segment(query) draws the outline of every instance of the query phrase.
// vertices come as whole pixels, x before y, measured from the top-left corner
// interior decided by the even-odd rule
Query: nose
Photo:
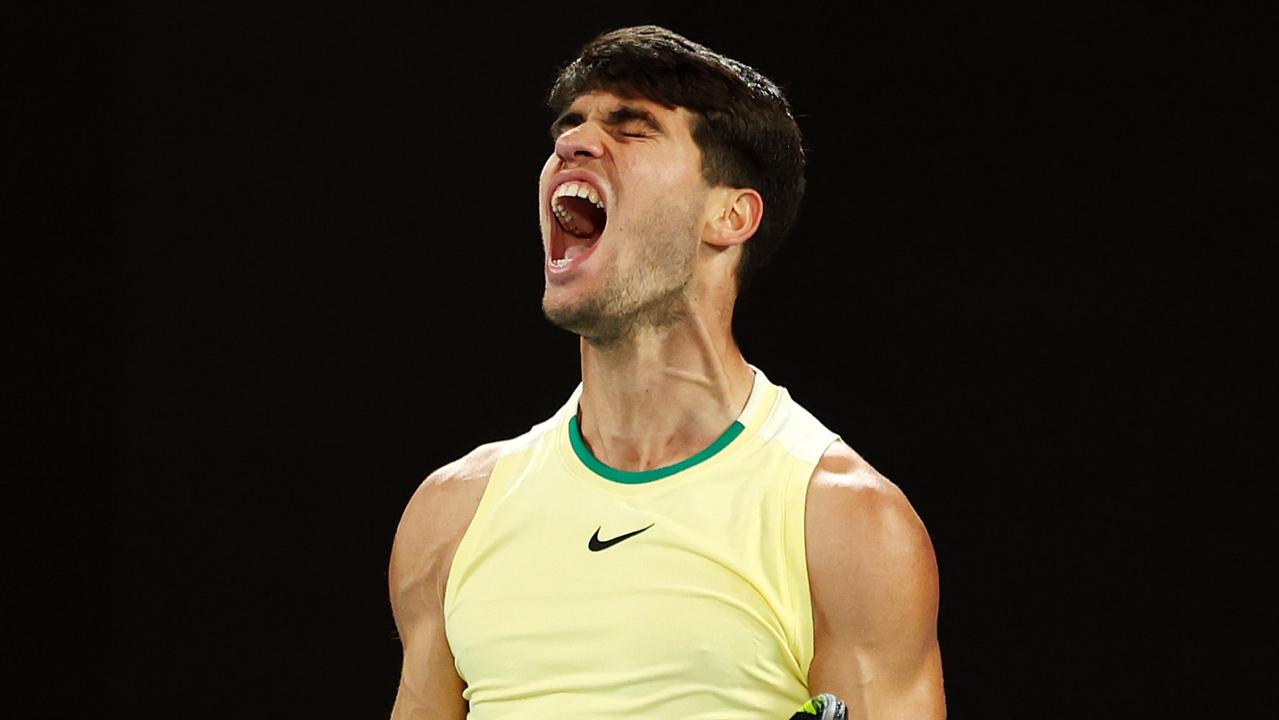
[[[593,123],[585,122],[560,134],[555,143],[555,153],[566,163],[576,160],[585,160],[598,158],[602,156],[604,149],[601,130]]]

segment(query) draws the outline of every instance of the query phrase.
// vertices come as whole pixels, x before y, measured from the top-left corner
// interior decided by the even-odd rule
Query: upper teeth
[[[604,209],[604,204],[596,190],[587,184],[570,181],[559,185],[552,194],[552,203],[558,208],[559,204],[555,201],[564,196],[577,197],[586,199],[600,209]]]

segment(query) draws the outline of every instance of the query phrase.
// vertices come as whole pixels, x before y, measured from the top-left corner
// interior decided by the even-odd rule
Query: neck
[[[642,471],[674,464],[703,450],[721,436],[739,416],[749,396],[755,378],[732,337],[727,324],[710,324],[695,311],[670,327],[637,329],[631,336],[604,349],[581,339],[583,391],[579,400],[581,433],[593,455],[605,464],[620,470]]]

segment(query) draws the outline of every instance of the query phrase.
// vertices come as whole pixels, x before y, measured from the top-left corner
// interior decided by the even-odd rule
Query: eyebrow
[[[608,113],[603,122],[607,125],[614,126],[633,121],[641,122],[651,130],[660,133],[664,131],[662,126],[651,112],[639,107],[627,105],[622,105]],[[584,116],[578,111],[568,110],[559,116],[551,125],[549,129],[552,139],[557,139],[559,135],[570,128],[581,124],[584,120]]]

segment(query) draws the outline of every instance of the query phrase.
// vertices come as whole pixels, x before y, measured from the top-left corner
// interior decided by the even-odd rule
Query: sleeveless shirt
[[[473,720],[616,719],[781,720],[810,697],[806,681],[813,651],[813,621],[805,551],[804,514],[808,482],[819,459],[837,437],[752,364],[755,382],[738,420],[712,445],[680,464],[634,473],[608,467],[591,455],[576,426],[581,384],[554,415],[503,446],[472,520],[457,547],[446,582],[443,607],[445,630]]]

